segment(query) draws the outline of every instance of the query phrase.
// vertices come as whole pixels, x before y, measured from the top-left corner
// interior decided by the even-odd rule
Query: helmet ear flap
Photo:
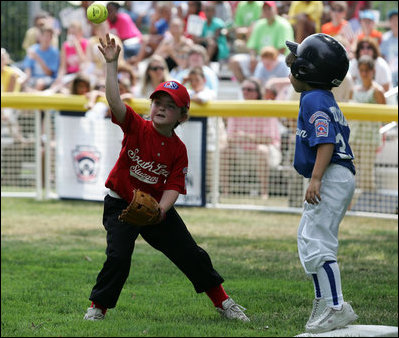
[[[306,60],[302,58],[297,58],[293,63],[291,66],[291,72],[296,79],[305,81],[310,80],[312,79],[312,75],[316,70],[315,66],[313,64]]]

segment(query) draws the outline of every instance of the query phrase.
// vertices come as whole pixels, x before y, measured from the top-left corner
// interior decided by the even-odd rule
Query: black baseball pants
[[[214,269],[210,258],[206,251],[196,244],[183,221],[173,207],[167,212],[165,220],[156,225],[140,227],[118,221],[119,214],[129,205],[126,201],[107,195],[104,200],[103,224],[107,232],[107,245],[106,252],[107,258],[93,288],[89,299],[107,308],[115,307],[130,270],[132,256],[136,240],[139,234],[153,247],[166,255],[187,277],[193,285],[197,293],[203,292],[222,283],[224,279]]]

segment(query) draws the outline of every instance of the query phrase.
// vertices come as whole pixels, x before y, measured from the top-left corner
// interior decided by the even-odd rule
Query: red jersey
[[[127,107],[124,123],[119,123],[112,113],[112,122],[120,126],[124,134],[122,142],[122,148],[117,161],[110,173],[106,181],[105,186],[115,192],[122,198],[128,202],[130,202],[133,196],[133,190],[136,188],[150,194],[159,202],[162,196],[164,190],[175,190],[182,194],[186,194],[185,178],[187,172],[188,162],[187,150],[185,145],[175,133],[170,137],[164,136],[157,132],[151,121],[145,120],[127,105]]]

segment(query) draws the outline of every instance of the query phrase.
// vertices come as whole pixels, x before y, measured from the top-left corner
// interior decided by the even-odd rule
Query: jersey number
[[[346,146],[343,136],[339,132],[336,136],[336,143],[341,143],[341,147],[339,148],[339,152],[344,153],[345,153],[346,147]]]

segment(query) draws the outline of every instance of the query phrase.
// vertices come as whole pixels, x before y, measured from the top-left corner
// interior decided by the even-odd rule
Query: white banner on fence
[[[123,134],[119,126],[115,125],[108,119],[93,120],[85,117],[65,115],[61,113],[56,117],[56,157],[57,161],[56,178],[57,195],[62,198],[102,201],[107,192],[105,182],[119,155]],[[203,156],[204,150],[203,129],[205,125],[203,120],[185,122],[183,127],[178,127],[176,132],[188,148],[189,166],[189,172],[187,176],[187,195],[181,195],[177,201],[178,205],[201,206],[205,204]]]

